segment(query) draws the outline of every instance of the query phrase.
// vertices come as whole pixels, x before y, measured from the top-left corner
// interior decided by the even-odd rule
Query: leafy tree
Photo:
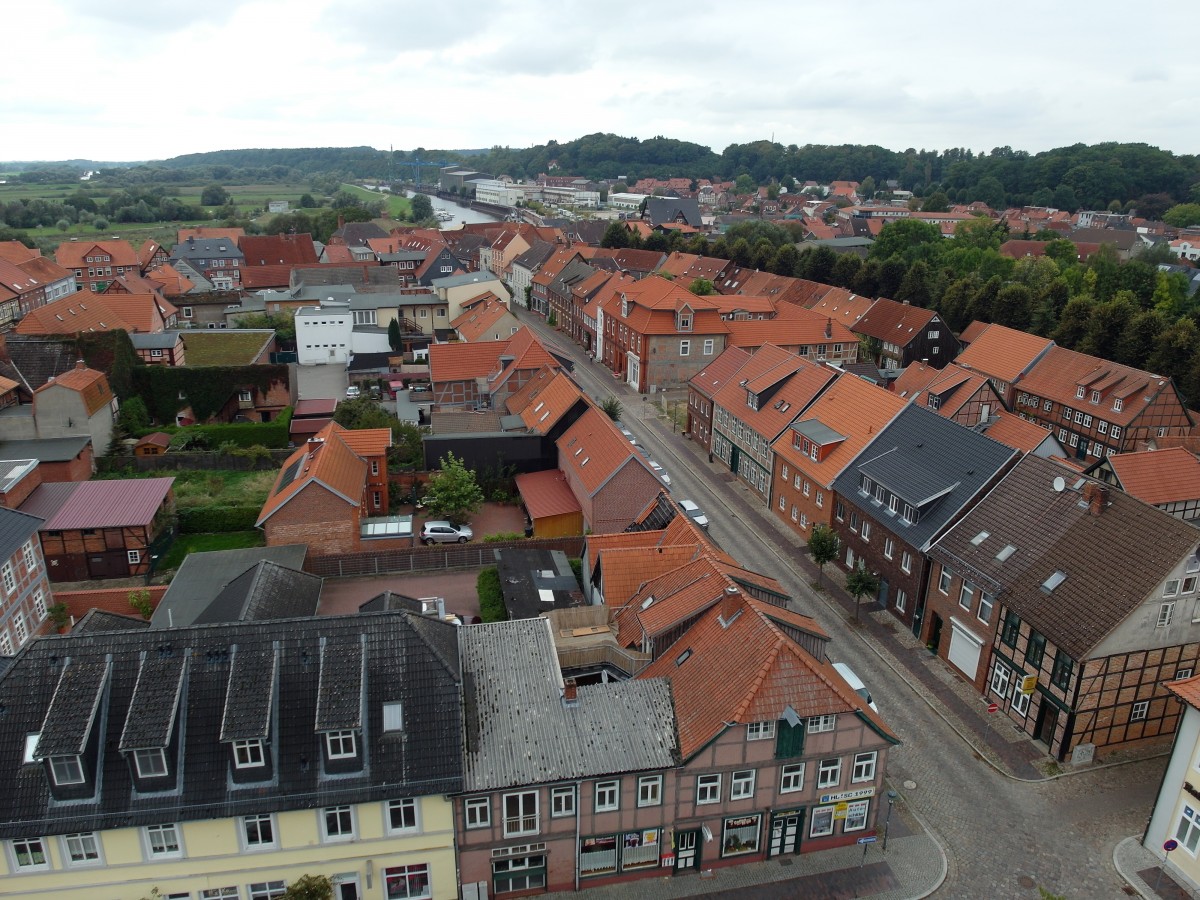
[[[207,185],[202,191],[201,196],[201,205],[208,207],[220,207],[230,203],[230,196],[223,186],[216,183]]]
[[[955,231],[954,248],[975,247],[981,249],[998,249],[1007,234],[1007,226],[985,217],[976,217],[956,224]]]
[[[737,194],[742,195],[754,193],[757,189],[757,185],[754,179],[748,174],[743,173],[736,177],[733,191]]]
[[[840,550],[840,540],[834,531],[828,525],[819,524],[814,526],[808,542],[808,549],[813,562],[818,565],[818,587],[821,586],[824,566],[838,557]]]
[[[803,252],[799,265],[800,277],[813,281],[827,284],[831,282],[833,270],[837,263],[837,254],[827,246],[820,246],[813,249],[809,249]]]
[[[130,606],[145,620],[149,620],[153,614],[154,608],[149,591],[144,588],[132,591],[128,595],[128,601]]]
[[[861,597],[865,595],[876,595],[880,586],[878,577],[874,574],[867,571],[861,559],[858,564],[847,576],[846,585],[847,590],[855,600],[854,622],[860,622],[860,616],[859,612]]]
[[[304,875],[289,884],[282,896],[283,900],[333,900],[335,893],[335,886],[330,877],[325,875]]]
[[[940,250],[943,240],[940,229],[937,225],[917,219],[905,218],[886,224],[872,246],[869,255],[871,259],[888,260],[897,255],[905,262],[910,262],[918,258],[928,258],[936,247]]]
[[[893,298],[900,289],[908,268],[904,260],[897,256],[885,260],[881,266],[877,290],[878,296]]]
[[[440,471],[430,479],[426,486],[424,502],[432,514],[446,518],[454,522],[464,522],[466,518],[479,509],[484,501],[483,493],[478,484],[475,473],[465,467],[464,462],[451,452],[440,460]]]
[[[630,247],[630,236],[628,228],[619,221],[613,221],[607,227],[601,239],[601,247],[611,249],[623,249]]]
[[[1138,215],[1143,218],[1154,220],[1160,220],[1167,210],[1172,207],[1174,201],[1170,194],[1163,192],[1156,192],[1142,195],[1135,204]]]
[[[1131,320],[1139,311],[1139,306],[1131,292],[1121,290],[1109,301],[1096,304],[1093,308],[1087,331],[1082,340],[1075,348],[1080,352],[1106,359],[1116,358],[1118,343],[1126,331]]]
[[[296,335],[294,313],[282,312],[278,313],[250,313],[234,318],[234,327],[248,329],[273,329],[281,342],[290,343],[295,341]]]
[[[1057,343],[1072,350],[1080,344],[1088,331],[1095,304],[1094,298],[1089,294],[1082,294],[1071,299],[1061,312],[1057,326],[1051,337]]]
[[[1031,322],[1033,314],[1034,297],[1032,291],[1023,284],[1009,284],[1002,287],[997,294],[992,310],[992,322],[1022,331],[1027,330]]]
[[[704,278],[695,278],[688,287],[688,290],[696,296],[709,296],[715,294],[716,290],[712,281]]]
[[[134,395],[132,370],[140,362],[127,332],[122,329],[116,329],[113,334],[113,359],[110,370],[109,378],[110,386],[118,399],[122,401]]]
[[[839,254],[830,276],[833,284],[850,290],[854,282],[863,267],[863,262],[858,256],[852,253]]]
[[[1166,315],[1157,309],[1141,310],[1131,317],[1123,333],[1116,337],[1116,345],[1113,360],[1117,362],[1140,369],[1153,351],[1158,337],[1169,326],[1170,321]]]
[[[1163,221],[1170,225],[1180,228],[1200,224],[1200,201],[1174,205],[1163,214]]]
[[[930,270],[928,264],[923,260],[918,260],[909,267],[902,281],[900,286],[893,299],[902,302],[907,302],[914,306],[926,308],[930,306],[931,295],[930,284]]]
[[[609,395],[600,405],[601,410],[613,421],[619,420],[622,412],[622,405],[619,400],[615,395]]]
[[[309,193],[303,193],[299,200],[299,206],[304,209],[315,208],[318,206],[316,199]]]
[[[108,220],[102,217],[96,217],[93,221],[92,226],[98,231],[104,231],[108,230],[109,226]]]
[[[394,351],[399,351],[402,345],[401,334],[398,319],[393,318],[389,321],[388,330],[388,341],[390,348]]]
[[[787,277],[792,277],[796,271],[796,267],[800,259],[800,253],[794,243],[789,242],[780,246],[768,263],[766,269],[771,273]]]
[[[150,417],[144,400],[139,396],[134,395],[123,401],[120,406],[117,418],[117,428],[125,437],[132,437],[138,432],[150,427]]]
[[[434,209],[431,199],[426,195],[422,193],[415,193],[410,201],[411,209],[411,219],[415,222],[420,222],[433,217],[434,213]]]
[[[1200,333],[1194,320],[1186,317],[1181,317],[1158,336],[1154,351],[1146,360],[1145,368],[1149,371],[1172,377],[1178,382],[1183,382],[1200,345]]]
[[[861,181],[857,192],[862,199],[869,200],[873,199],[876,191],[876,184],[875,179],[869,175]]]
[[[936,191],[924,200],[922,207],[922,211],[927,212],[948,212],[950,207],[950,202],[948,197],[944,191]]]
[[[749,242],[744,238],[737,238],[730,247],[730,260],[740,267],[749,267],[752,262],[753,251]]]
[[[879,287],[881,279],[882,265],[879,260],[869,259],[862,265],[849,288],[856,294],[863,297],[874,298],[880,295]]]

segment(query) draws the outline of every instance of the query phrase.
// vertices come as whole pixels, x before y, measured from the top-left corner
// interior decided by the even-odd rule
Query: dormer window
[[[162,748],[136,749],[133,754],[138,777],[144,779],[165,776],[167,772],[166,756]]]
[[[233,742],[234,764],[237,769],[243,769],[261,767],[265,765],[265,754],[262,740],[241,740]]]
[[[1076,396],[1077,399],[1083,399],[1085,395],[1085,387],[1080,385],[1077,389]]]
[[[860,491],[865,495],[870,495],[873,487],[873,482],[867,475],[862,475],[860,483]]]
[[[1123,408],[1123,399],[1119,398],[1115,398],[1112,407],[1113,411],[1121,411]]]
[[[751,409],[756,410],[758,409],[758,394],[748,391],[747,392],[747,404]]]
[[[326,746],[329,759],[334,760],[354,758],[357,754],[356,749],[356,739],[354,730],[342,730],[326,733]]]
[[[629,314],[629,307],[630,305],[628,299],[622,299],[621,304],[621,315],[623,318],[627,318]]]
[[[940,407],[940,396],[931,393],[927,397],[927,405],[930,410],[938,410]]]
[[[679,331],[690,331],[692,327],[692,318],[690,314],[682,314],[678,316],[677,326]]]
[[[1091,392],[1090,401],[1092,403],[1099,403],[1101,398],[1100,392],[1095,390]]]
[[[80,757],[76,756],[66,756],[62,757],[51,757],[50,762],[51,773],[56,786],[63,786],[81,784],[85,781]]]

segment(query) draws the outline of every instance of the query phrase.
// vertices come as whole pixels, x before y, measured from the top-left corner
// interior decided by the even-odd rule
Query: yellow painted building
[[[452,898],[457,896],[452,806],[446,797],[427,797],[331,808],[331,823],[345,819],[342,810],[349,809],[352,837],[327,834],[324,807],[247,817],[203,820],[158,826],[114,829],[83,834],[40,837],[41,849],[6,841],[0,897],[93,897],[108,900],[141,900],[156,887],[163,898],[259,900],[304,875],[329,875],[337,884],[337,898]],[[18,867],[18,851],[25,865]]]
[[[1167,858],[1166,870],[1174,879],[1192,892],[1200,891],[1200,674],[1168,683],[1166,687],[1183,705],[1183,713],[1176,734],[1173,748],[1143,840],[1143,845],[1160,859]],[[1177,847],[1168,854],[1164,854],[1164,844],[1169,840],[1175,841]]]

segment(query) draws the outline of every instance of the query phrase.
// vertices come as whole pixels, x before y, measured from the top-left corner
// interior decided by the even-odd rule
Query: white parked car
[[[707,530],[709,526],[709,519],[697,504],[691,500],[686,499],[678,502],[685,513],[702,529]]]
[[[671,484],[670,478],[661,465],[654,460],[650,459],[648,463],[657,476],[668,486]]]
[[[872,710],[878,713],[878,709],[875,704],[869,691],[861,680],[848,664],[839,662],[833,664],[834,668],[838,673],[856,693],[865,700]]]
[[[349,385],[346,391],[346,397],[350,399],[359,397],[361,392],[359,386],[355,385]]]
[[[456,524],[443,520],[425,522],[420,539],[427,545],[438,543],[465,543],[473,539],[473,531],[469,526]]]

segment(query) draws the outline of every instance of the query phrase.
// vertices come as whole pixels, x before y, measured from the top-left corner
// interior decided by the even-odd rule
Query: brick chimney
[[[574,706],[578,705],[577,690],[577,681],[573,678],[568,678],[564,680],[563,693],[563,702],[565,706]]]
[[[1108,503],[1108,489],[1106,485],[1096,482],[1088,482],[1084,487],[1082,493],[1083,501],[1087,504],[1089,515],[1099,517]]]
[[[84,370],[86,367],[85,361],[81,359],[76,361],[75,366],[75,370]]]
[[[740,593],[736,587],[732,586],[727,586],[721,599],[721,606],[720,619],[723,627],[728,627],[741,609],[741,602]]]
[[[829,316],[825,328],[824,335],[826,339],[830,339],[832,336],[832,320]]]

